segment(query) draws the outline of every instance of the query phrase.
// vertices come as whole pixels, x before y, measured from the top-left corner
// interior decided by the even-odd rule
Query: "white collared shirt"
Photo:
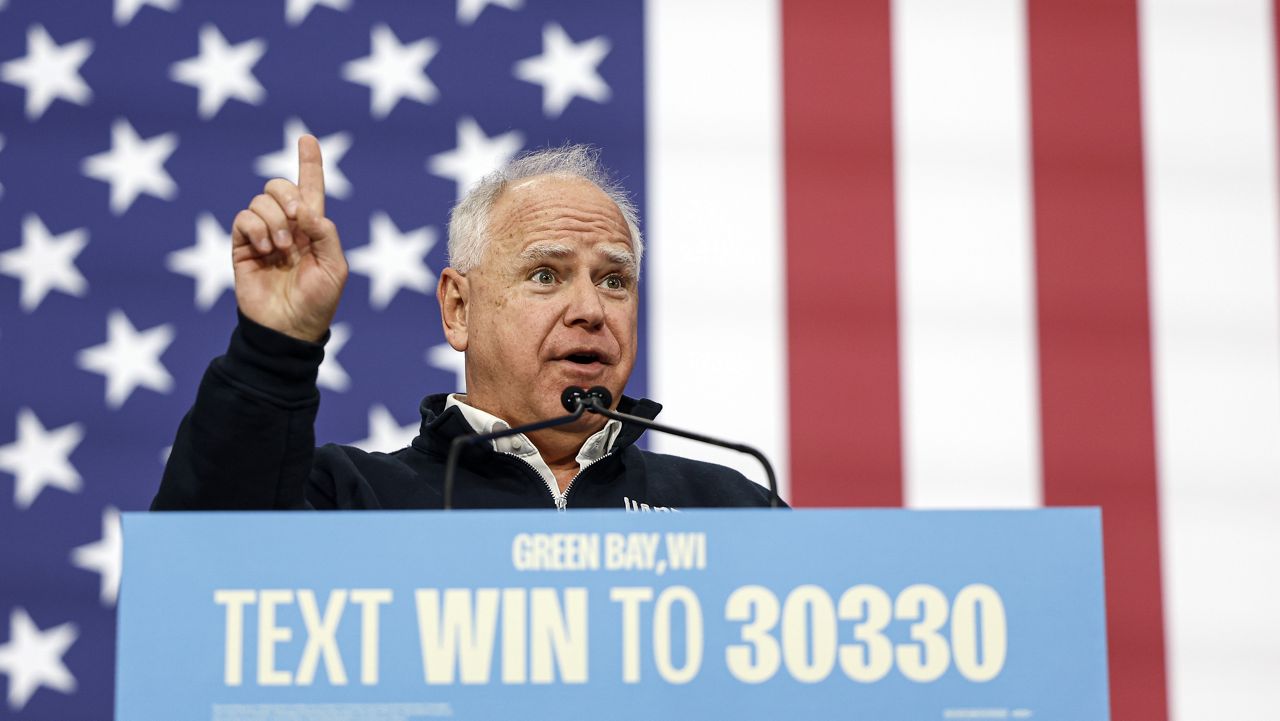
[[[523,433],[490,441],[495,451],[515,456],[527,462],[543,479],[554,498],[557,508],[564,510],[566,502],[565,494],[561,492],[555,475],[538,450]],[[576,457],[580,473],[589,466],[611,452],[622,426],[618,420],[609,419],[604,428],[589,437],[583,444]],[[464,394],[449,394],[445,408],[457,406],[471,427],[478,433],[488,433],[511,428],[507,422],[485,411],[472,407],[463,400]]]

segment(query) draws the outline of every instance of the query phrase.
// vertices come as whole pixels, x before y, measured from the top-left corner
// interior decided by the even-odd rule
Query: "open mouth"
[[[571,354],[564,359],[565,360],[578,364],[585,365],[596,363],[600,360],[598,355],[594,353],[585,352]]]

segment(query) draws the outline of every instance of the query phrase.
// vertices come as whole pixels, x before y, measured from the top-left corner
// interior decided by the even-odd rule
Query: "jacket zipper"
[[[600,461],[612,455],[613,451],[609,451],[599,457],[580,466],[579,470],[570,480],[566,486],[561,498],[561,504],[558,505],[559,510],[563,511],[567,509],[567,504],[568,496],[573,487],[574,483],[586,470]]]
[[[543,477],[534,466],[522,457],[516,454],[505,451],[502,453],[518,460],[529,468],[538,478],[542,479],[550,494],[557,510],[564,512],[567,508],[567,500],[574,483],[588,468],[612,454],[613,450],[604,454],[598,458],[581,465],[579,470],[570,480],[561,494],[554,485],[554,471],[550,480]]]
[[[519,455],[509,452],[503,451],[502,453],[517,460],[525,465],[532,472],[534,476],[543,481],[549,492],[551,493],[554,506],[559,510],[564,510],[561,504],[562,502],[557,496],[556,491],[534,466]]]

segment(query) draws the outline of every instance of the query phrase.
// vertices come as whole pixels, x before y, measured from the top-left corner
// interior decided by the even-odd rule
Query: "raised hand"
[[[342,251],[336,226],[324,216],[325,193],[321,149],[315,137],[306,134],[298,142],[299,164],[298,184],[279,178],[268,181],[262,193],[235,217],[232,234],[235,291],[240,310],[255,322],[296,338],[316,342],[324,336],[334,316],[348,273],[348,265]]]

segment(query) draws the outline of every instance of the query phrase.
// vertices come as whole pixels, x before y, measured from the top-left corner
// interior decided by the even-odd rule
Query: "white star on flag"
[[[543,112],[546,117],[559,117],[574,97],[581,97],[600,103],[607,102],[611,95],[611,89],[597,72],[597,67],[611,49],[610,41],[603,35],[575,44],[559,24],[549,23],[543,28],[543,54],[516,62],[513,73],[518,79],[543,85]]]
[[[251,105],[260,105],[265,97],[266,91],[253,74],[252,69],[267,49],[266,41],[260,38],[250,39],[232,46],[214,24],[205,24],[199,31],[199,55],[173,63],[170,69],[170,79],[198,88],[198,113],[203,120],[214,117],[228,100],[234,98]]]
[[[418,433],[420,423],[415,421],[401,427],[388,409],[383,404],[375,404],[370,409],[368,415],[368,438],[351,444],[368,452],[382,452],[389,453],[409,446]]]
[[[88,289],[88,283],[75,264],[76,258],[88,242],[88,232],[86,228],[75,229],[53,236],[38,216],[31,214],[24,217],[22,225],[23,245],[0,253],[0,273],[17,278],[21,281],[20,304],[26,313],[33,312],[53,289],[75,297],[83,297]]]
[[[80,546],[72,550],[71,559],[73,564],[79,568],[100,574],[100,601],[105,606],[114,606],[117,600],[121,571],[122,549],[121,518],[119,510],[109,505],[103,512],[101,529],[102,533],[100,540]]]
[[[297,144],[300,137],[311,132],[303,121],[295,117],[287,120],[284,127],[284,143],[281,150],[260,156],[255,160],[255,173],[266,178],[285,178],[297,183]],[[346,198],[351,194],[352,186],[338,165],[352,145],[351,132],[337,132],[318,139],[321,146],[326,195],[341,199]]]
[[[25,88],[25,110],[28,120],[39,119],[53,101],[59,98],[78,105],[87,105],[92,98],[92,91],[79,73],[79,69],[93,51],[93,41],[85,38],[59,46],[41,24],[29,26],[27,33],[27,55],[0,65],[0,81]]]
[[[350,0],[286,0],[285,18],[287,23],[295,26],[303,22],[314,8],[322,5],[340,11],[347,11],[350,7]]]
[[[123,26],[130,23],[142,7],[147,5],[172,12],[178,9],[180,0],[115,0],[113,17],[116,25]]]
[[[457,122],[456,131],[457,145],[455,149],[437,154],[429,158],[427,166],[430,173],[456,181],[456,197],[460,200],[466,192],[487,174],[506,163],[520,151],[524,143],[522,134],[514,130],[492,137],[487,136],[475,120],[469,117],[463,117]]]
[[[317,381],[318,386],[341,392],[348,390],[351,380],[345,369],[337,359],[337,355],[349,340],[351,333],[349,325],[345,323],[337,323],[331,326],[329,339],[325,346],[324,355],[322,362],[318,370]]]
[[[211,213],[203,212],[196,220],[196,244],[169,253],[166,258],[166,266],[170,271],[192,277],[196,281],[195,304],[201,311],[210,309],[225,292],[234,287],[234,271],[231,259],[231,243],[229,231],[223,229]]]
[[[523,5],[523,0],[457,0],[456,11],[457,22],[465,26],[473,24],[478,17],[488,5],[500,6],[512,10],[520,9]]]
[[[178,187],[163,166],[178,146],[177,133],[170,132],[144,139],[139,136],[131,124],[126,119],[118,119],[112,123],[112,149],[84,158],[81,168],[85,176],[108,183],[110,187],[109,207],[114,215],[123,215],[141,194],[145,193],[163,200],[170,200],[176,196]]]
[[[370,216],[370,244],[347,252],[350,270],[370,277],[370,304],[376,310],[384,310],[401,288],[405,288],[426,294],[433,289],[436,278],[425,262],[425,256],[436,243],[436,231],[428,225],[402,234],[386,213],[379,211]]]
[[[439,48],[435,40],[426,38],[407,44],[401,44],[389,26],[380,23],[371,29],[371,55],[345,63],[342,71],[343,79],[368,86],[371,91],[371,115],[376,118],[385,118],[401,100],[406,98],[426,104],[436,100],[439,91],[426,74],[425,68],[437,53]]]
[[[455,374],[455,381],[457,392],[466,393],[465,362],[465,354],[455,350],[446,342],[431,347],[426,354],[426,362],[436,369]]]
[[[19,409],[16,419],[16,441],[0,447],[0,469],[15,475],[14,504],[20,511],[29,508],[45,487],[55,487],[71,493],[80,492],[83,480],[69,457],[84,438],[84,428],[82,423],[71,423],[52,430],[46,429],[34,412],[26,407]]]
[[[160,360],[161,356],[175,338],[171,324],[164,324],[139,332],[122,310],[112,310],[108,316],[107,342],[81,350],[76,364],[84,370],[104,375],[106,379],[106,402],[109,408],[119,408],[139,386],[163,393],[170,393],[174,380]]]
[[[20,711],[41,686],[65,693],[76,691],[76,680],[61,659],[79,635],[75,623],[67,622],[43,631],[39,629],[23,607],[17,607],[11,612],[9,641],[0,647],[0,673],[9,677],[7,704],[12,711]]]

